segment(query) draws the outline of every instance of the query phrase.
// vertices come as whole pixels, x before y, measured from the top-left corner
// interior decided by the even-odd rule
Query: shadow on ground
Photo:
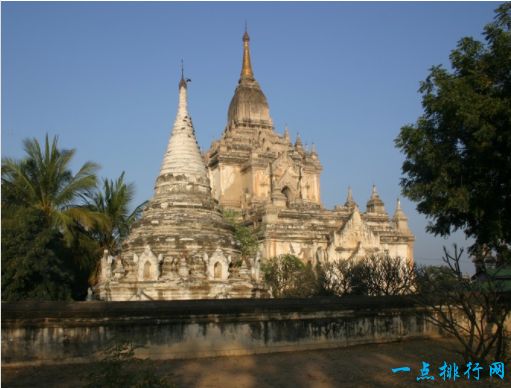
[[[424,360],[431,365],[431,374],[435,376],[434,384],[450,386],[511,386],[510,376],[506,376],[504,382],[499,379],[467,382],[466,378],[461,378],[455,383],[444,381],[438,376],[438,367],[445,361],[449,363],[455,362],[461,365],[461,358],[451,350],[457,346],[455,342],[448,340],[417,340],[375,345],[363,345],[339,349],[263,354],[247,356],[206,358],[189,360],[145,361],[144,367],[150,368],[159,375],[164,376],[178,387],[220,387],[225,388],[254,387],[317,387],[321,388],[342,387],[408,387],[419,383],[415,381]],[[25,368],[2,368],[2,387],[81,387],[86,383],[85,377],[94,367],[94,363],[85,365],[67,365]],[[393,374],[390,369],[409,365],[411,372]]]

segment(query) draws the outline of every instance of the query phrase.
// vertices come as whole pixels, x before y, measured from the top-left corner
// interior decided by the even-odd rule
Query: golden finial
[[[241,76],[242,79],[254,79],[254,77],[251,65],[250,57],[249,40],[250,40],[247,29],[247,25],[245,21],[245,31],[243,37],[243,60]]]
[[[247,22],[245,19],[245,27],[244,34],[242,39],[244,40],[242,41],[249,41],[250,39],[248,33]]]

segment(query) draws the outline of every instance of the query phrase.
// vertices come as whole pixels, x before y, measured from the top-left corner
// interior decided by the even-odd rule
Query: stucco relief
[[[151,250],[150,246],[146,245],[143,253],[139,256],[136,254],[134,254],[133,260],[137,267],[137,281],[155,281],[159,279],[160,275],[160,264],[163,260],[163,256],[161,254],[157,257]]]
[[[207,254],[204,257],[207,268],[207,276],[209,280],[213,280],[224,281],[228,279],[229,273],[229,266],[232,260],[230,256],[225,256],[223,252],[219,249],[216,249],[214,253],[209,258]]]
[[[348,248],[355,248],[361,242],[364,248],[379,248],[379,239],[365,223],[362,219],[359,211],[356,206],[351,216],[342,228],[335,233],[335,241],[336,245]]]

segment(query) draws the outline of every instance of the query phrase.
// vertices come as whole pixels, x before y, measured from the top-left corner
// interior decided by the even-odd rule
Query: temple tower
[[[221,139],[213,143],[206,157],[213,195],[223,207],[238,210],[243,210],[269,204],[287,207],[306,203],[320,205],[320,193],[319,176],[322,169],[316,150],[306,151],[298,137],[295,146],[292,145],[287,127],[282,135],[275,132],[267,99],[254,75],[250,51],[250,38],[246,30],[242,36],[243,47],[242,66],[239,80],[228,109],[227,122]]]
[[[135,225],[123,246],[121,256],[108,264],[108,257],[103,261],[104,275],[99,286],[99,293],[102,299],[111,300],[161,299],[193,299],[227,297],[252,297],[257,295],[258,276],[254,272],[258,264],[255,258],[242,258],[231,227],[226,223],[212,195],[207,170],[201,155],[190,115],[187,108],[187,84],[182,74],[179,84],[179,99],[178,108],[172,131],[155,186],[154,195],[144,210],[142,217]]]

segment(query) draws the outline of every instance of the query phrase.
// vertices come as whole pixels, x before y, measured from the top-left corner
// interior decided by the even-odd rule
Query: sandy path
[[[254,387],[316,387],[320,388],[343,387],[397,387],[419,386],[416,380],[423,360],[431,364],[431,374],[435,375],[434,385],[450,386],[491,387],[491,381],[479,382],[473,381],[467,382],[466,378],[460,378],[456,384],[445,382],[438,376],[438,368],[444,361],[461,363],[460,358],[449,349],[453,347],[453,342],[447,341],[419,340],[377,345],[365,345],[339,349],[283,353],[264,354],[249,356],[208,358],[189,360],[161,361],[147,361],[144,365],[155,370],[160,375],[165,376],[178,387],[220,387],[225,388]],[[83,377],[95,364],[81,365],[52,366],[33,368],[2,368],[2,387],[78,387],[83,385]],[[511,368],[507,364],[505,380],[494,380],[496,386],[511,386]],[[391,367],[410,366],[412,372],[396,374],[391,373]]]

